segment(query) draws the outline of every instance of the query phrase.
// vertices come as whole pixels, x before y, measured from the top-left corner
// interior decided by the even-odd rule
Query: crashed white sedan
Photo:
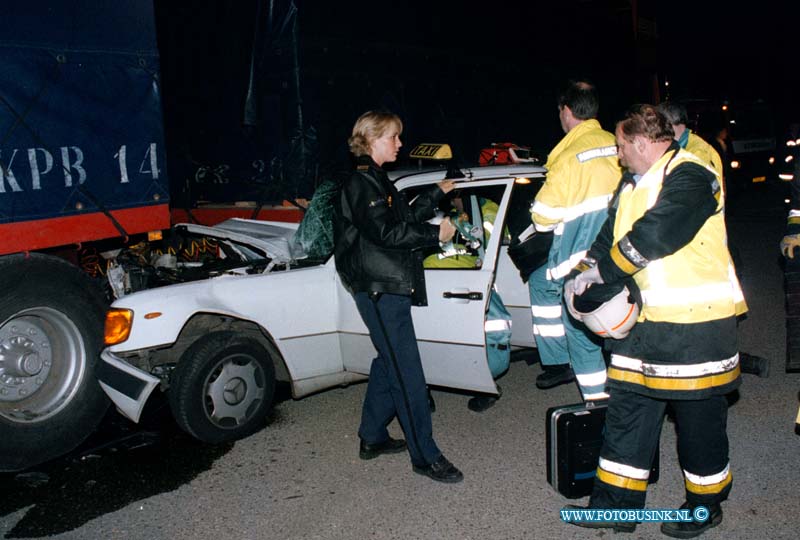
[[[227,256],[212,277],[133,293],[114,302],[106,320],[106,341],[98,376],[101,385],[121,413],[137,423],[148,398],[157,389],[166,392],[177,424],[202,441],[219,442],[241,438],[261,428],[272,401],[276,380],[288,381],[295,399],[320,390],[365,379],[376,353],[350,293],[343,287],[332,260],[309,260],[293,239],[297,224],[233,219],[213,227],[179,225],[185,234],[212,239]],[[474,267],[425,269],[428,306],[411,310],[428,384],[484,393],[498,393],[488,366],[484,324],[491,287],[496,286],[513,318],[512,346],[534,347],[528,290],[507,254],[508,234],[492,234],[481,245],[472,244]],[[482,229],[481,201],[490,200],[499,205],[493,228],[509,224],[509,214],[526,213],[534,188],[541,184],[546,170],[534,164],[463,169],[455,190],[474,229]],[[393,173],[397,187],[410,195],[445,178],[444,168],[431,171]]]

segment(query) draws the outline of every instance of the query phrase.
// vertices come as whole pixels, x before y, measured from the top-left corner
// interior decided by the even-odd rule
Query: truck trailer
[[[302,214],[297,208],[273,210],[260,204],[217,205],[201,209],[171,208],[162,109],[162,89],[153,0],[119,0],[111,2],[29,0],[6,5],[0,23],[0,471],[21,470],[61,455],[77,447],[97,426],[110,405],[94,376],[103,339],[103,318],[111,299],[151,285],[130,269],[132,246],[142,246],[152,256],[148,242],[162,237],[174,222],[189,221],[210,225],[233,216],[298,222]],[[111,280],[108,272],[120,254],[127,255],[127,270]]]

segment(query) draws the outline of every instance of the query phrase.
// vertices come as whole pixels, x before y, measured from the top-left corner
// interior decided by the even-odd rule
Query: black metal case
[[[560,493],[568,498],[580,498],[591,494],[592,488],[603,440],[603,430],[607,405],[604,403],[588,405],[582,403],[550,408],[547,412],[546,436],[547,454],[547,481]]]
[[[602,445],[607,402],[603,401],[596,403],[582,403],[550,408],[546,414],[547,480],[559,493],[570,499],[585,497],[591,494]],[[650,484],[657,482],[659,475],[659,451],[656,450],[649,480]]]

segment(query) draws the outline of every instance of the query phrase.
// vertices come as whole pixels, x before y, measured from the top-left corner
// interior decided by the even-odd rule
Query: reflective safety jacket
[[[670,148],[642,177],[625,177],[614,197],[608,220],[589,253],[596,259],[604,282],[610,283],[633,276],[641,292],[643,303],[638,323],[624,340],[609,342],[613,357],[608,371],[609,387],[620,387],[654,397],[669,399],[696,399],[728,392],[739,385],[740,377],[736,337],[736,316],[747,310],[728,250],[721,190],[718,173],[673,142]]]
[[[469,253],[463,245],[459,244],[453,244],[453,249],[449,252],[441,251],[427,256],[423,261],[424,268],[477,268],[484,262],[477,256]],[[497,204],[491,200],[481,198],[481,212],[483,220],[484,239],[483,242],[485,248],[493,231],[493,225],[497,215],[499,208]]]
[[[686,145],[682,147],[696,156],[706,164],[710,164],[715,170],[722,180],[721,184],[723,188],[723,197],[724,195],[724,188],[726,179],[722,178],[723,174],[723,164],[719,154],[712,146],[699,136],[687,129],[688,135],[688,139]]]
[[[561,280],[580,262],[606,219],[608,203],[621,176],[614,136],[601,128],[598,120],[590,119],[582,122],[569,131],[548,156],[546,181],[536,196],[531,208],[532,218],[536,230],[541,232],[554,231],[554,237],[549,256],[547,275],[548,280]]]

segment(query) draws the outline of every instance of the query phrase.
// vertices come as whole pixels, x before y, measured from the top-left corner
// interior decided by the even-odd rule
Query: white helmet
[[[574,318],[582,322],[594,333],[599,336],[605,338],[622,339],[626,337],[636,322],[641,310],[626,286],[612,298],[588,312],[579,312],[574,305],[575,294],[567,293],[567,306],[570,313]]]

